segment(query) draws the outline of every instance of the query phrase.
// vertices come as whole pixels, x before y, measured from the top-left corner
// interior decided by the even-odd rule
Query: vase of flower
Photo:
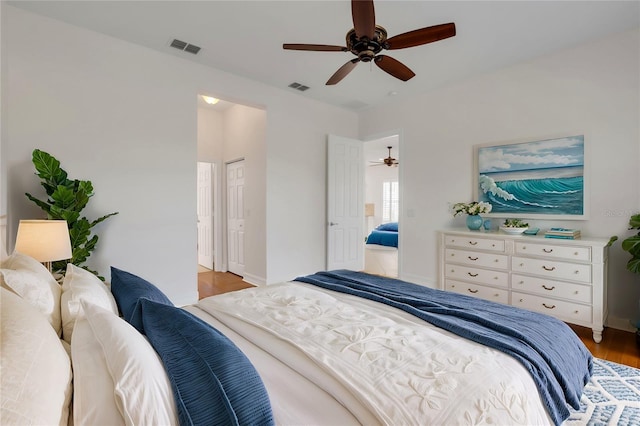
[[[483,218],[479,215],[468,215],[466,219],[466,224],[470,231],[471,230],[478,230],[482,227],[483,223]]]
[[[454,217],[464,213],[468,215],[466,219],[467,227],[471,230],[479,230],[483,224],[483,218],[479,215],[482,213],[489,213],[492,209],[491,203],[474,201],[469,203],[455,203],[452,207]]]

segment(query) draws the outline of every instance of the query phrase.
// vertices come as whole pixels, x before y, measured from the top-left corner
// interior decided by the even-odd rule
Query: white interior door
[[[213,239],[214,235],[213,220],[213,185],[212,187],[213,164],[209,163],[197,162],[197,208],[198,264],[199,264],[209,269],[213,269],[214,263],[214,249]]]
[[[364,171],[363,142],[358,140],[329,135],[328,146],[327,235],[327,269],[348,269],[358,271],[364,269]]]
[[[243,160],[227,164],[227,253],[228,271],[241,276],[244,274],[244,188],[245,162]]]

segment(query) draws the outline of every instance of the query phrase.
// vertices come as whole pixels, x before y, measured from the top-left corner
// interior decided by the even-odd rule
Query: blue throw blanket
[[[463,337],[511,355],[523,364],[532,376],[550,416],[555,424],[560,424],[570,415],[567,404],[578,410],[581,392],[591,376],[593,361],[591,354],[571,329],[564,323],[550,316],[463,295],[433,289],[402,281],[352,271],[338,270],[296,278],[296,280],[339,292],[355,295],[396,307],[430,323]]]
[[[374,244],[392,247],[398,247],[398,232],[391,231],[377,230],[374,229],[367,238],[366,243],[369,244]]]

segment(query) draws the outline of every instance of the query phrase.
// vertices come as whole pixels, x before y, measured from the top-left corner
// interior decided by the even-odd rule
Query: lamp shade
[[[373,203],[366,203],[365,206],[365,216],[368,217],[375,216],[375,204]]]
[[[72,252],[69,232],[67,222],[63,220],[21,220],[18,229],[15,250],[23,254],[30,256],[40,262],[50,262],[72,258]]]

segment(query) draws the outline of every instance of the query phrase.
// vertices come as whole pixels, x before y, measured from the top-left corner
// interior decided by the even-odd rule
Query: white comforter
[[[345,408],[362,424],[442,425],[447,424],[551,424],[550,420],[540,400],[535,384],[524,368],[510,356],[458,337],[394,308],[352,296],[328,291],[297,282],[280,284],[229,293],[201,300],[197,306],[238,334],[312,382]],[[278,390],[267,379],[265,383],[272,399],[276,420],[285,423],[299,423],[294,416],[279,414]],[[314,421],[319,424],[332,422],[328,414]],[[308,399],[306,405],[323,404],[320,400]],[[277,386],[286,386],[286,380]]]

